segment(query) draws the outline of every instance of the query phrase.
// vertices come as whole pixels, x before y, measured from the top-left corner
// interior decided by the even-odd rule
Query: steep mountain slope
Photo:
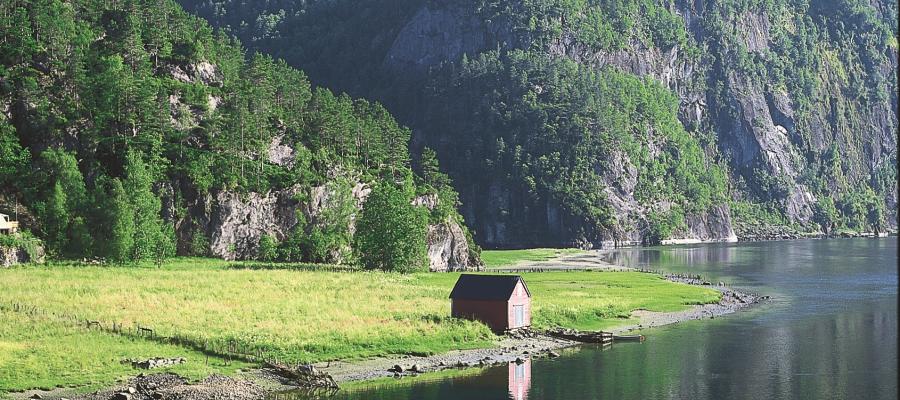
[[[35,218],[24,226],[45,240],[53,255],[68,257],[103,257],[117,261],[142,260],[177,253],[247,259],[259,257],[266,247],[278,246],[277,257],[294,261],[347,262],[355,217],[374,183],[410,180],[409,130],[399,125],[381,105],[313,88],[303,73],[259,53],[247,58],[240,44],[225,35],[215,34],[206,22],[185,12],[177,3],[166,0],[108,2],[47,0],[4,2],[0,7],[0,175],[10,210],[15,197]],[[455,207],[455,195],[447,183],[416,177],[417,203],[430,198],[432,269],[463,269],[477,264],[477,249],[470,248]]]
[[[730,234],[730,214],[741,236],[771,225],[787,225],[799,231],[878,230],[896,226],[897,62],[897,4],[892,2],[783,0],[762,2],[723,0],[660,2],[650,0],[609,2],[589,1],[332,1],[255,3],[181,0],[183,5],[247,40],[251,46],[282,57],[308,71],[315,82],[349,93],[377,98],[414,129],[413,149],[433,146],[461,192],[463,211],[481,243],[491,246],[590,243],[618,240],[652,241],[667,237],[725,238]],[[593,73],[604,83],[621,79],[614,70],[645,79],[646,87],[661,85],[676,95],[678,124],[664,124],[662,116],[638,125],[621,98],[575,82],[587,82]],[[691,172],[697,187],[675,183],[670,188],[640,178],[648,159],[659,164],[649,174],[676,183],[680,164],[700,165],[706,173]],[[566,120],[569,114],[557,110],[605,103],[627,118],[627,124],[593,113]],[[611,133],[612,143],[589,152],[581,142]],[[631,98],[639,103],[661,95],[650,89]],[[548,135],[559,141],[556,152],[538,143]],[[699,160],[681,156],[694,146],[704,149]],[[689,134],[680,142],[656,143],[656,138],[680,137],[681,129]],[[726,172],[725,183],[716,179],[720,167]],[[720,190],[726,189],[728,199],[717,203]],[[516,102],[532,111],[508,109]],[[507,148],[513,161],[502,161]]]

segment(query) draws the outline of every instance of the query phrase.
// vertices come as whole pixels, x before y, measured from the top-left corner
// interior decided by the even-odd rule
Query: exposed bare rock
[[[798,151],[790,139],[786,128],[773,122],[769,104],[766,100],[762,88],[749,78],[732,73],[728,80],[733,95],[732,106],[738,113],[738,118],[735,122],[735,126],[728,137],[734,161],[741,167],[749,169],[760,167],[767,173],[782,180],[789,191],[789,195],[781,199],[786,213],[791,219],[804,223],[812,218],[812,209],[815,199],[806,187],[796,182],[803,168],[803,163]],[[787,116],[793,113],[788,99],[779,96],[771,102],[785,120],[790,121]]]
[[[281,166],[292,166],[295,158],[294,149],[282,142],[284,138],[283,136],[276,136],[269,145],[268,152],[268,160],[272,163]]]
[[[774,123],[784,127],[791,136],[795,130],[795,113],[793,105],[793,102],[788,93],[781,89],[777,89],[773,92],[768,93],[767,99],[771,116]]]
[[[185,359],[181,357],[173,358],[164,358],[154,357],[146,360],[132,359],[126,359],[121,362],[124,364],[131,364],[133,368],[146,369],[151,369],[171,366],[186,363]]]
[[[299,192],[298,187],[265,194],[249,193],[244,195],[228,192],[219,192],[203,203],[211,205],[208,216],[209,223],[207,227],[210,240],[210,250],[212,255],[229,260],[250,258],[254,256],[261,235],[270,235],[279,240],[284,239],[297,222],[296,210],[299,206],[296,196]]]
[[[218,96],[209,95],[208,97],[207,106],[209,112],[211,113],[215,111],[222,102],[222,98]]]
[[[464,54],[473,55],[489,46],[489,40],[497,36],[504,36],[511,39],[511,35],[503,34],[501,26],[490,28],[486,27],[481,20],[469,14],[463,7],[433,7],[425,4],[402,29],[395,39],[384,60],[384,66],[389,69],[404,72],[419,73],[424,71],[429,67],[448,60],[457,60]]]
[[[181,101],[181,97],[177,94],[171,94],[168,98],[170,122],[175,129],[183,131],[193,129],[199,125],[200,114],[199,110],[194,110],[188,105]]]
[[[427,250],[429,261],[429,270],[435,272],[463,271],[472,270],[480,270],[482,266],[481,261],[471,257],[468,241],[461,225],[452,219],[443,222],[429,225],[426,238]],[[438,197],[432,194],[415,197],[412,203],[418,206],[423,206],[432,211],[438,204]]]
[[[205,85],[216,87],[221,86],[223,78],[215,65],[206,61],[187,65],[173,65],[169,66],[169,72],[172,77],[177,80],[188,83],[201,83]]]
[[[437,195],[431,194],[419,196],[413,199],[412,204],[416,206],[423,206],[432,211],[437,206],[438,200]]]
[[[8,246],[0,246],[0,267],[8,268],[13,265],[28,263],[43,263],[45,256],[44,250],[42,246],[36,245],[31,255],[29,255],[29,251],[22,247]]]
[[[694,214],[685,216],[686,231],[676,233],[673,238],[661,241],[663,244],[676,243],[709,242],[721,241],[726,242],[734,242],[738,241],[731,219],[730,209],[724,205],[713,207],[707,212],[698,214]]]
[[[469,250],[465,235],[461,227],[456,222],[445,222],[438,224],[430,225],[428,228],[427,238],[429,265],[429,270],[442,272],[449,271],[463,271],[477,269],[478,266],[473,263],[469,258]]]
[[[227,260],[250,259],[256,256],[259,240],[264,235],[268,235],[280,241],[285,239],[292,231],[298,222],[297,216],[300,212],[309,224],[318,224],[322,214],[334,198],[327,186],[317,186],[304,193],[297,187],[262,194],[256,193],[241,194],[224,191],[215,192],[200,199],[189,207],[189,214],[193,222],[179,221],[177,225],[181,243],[189,240],[191,225],[210,238],[210,254]],[[431,271],[455,271],[477,269],[480,265],[480,261],[471,257],[463,228],[456,221],[449,221],[429,226],[427,236],[429,263]],[[367,185],[358,182],[350,189],[356,209],[361,209],[372,188]],[[437,205],[437,196],[422,196],[415,199],[413,203],[432,209]],[[355,230],[355,220],[351,218],[349,229],[351,233]]]
[[[749,52],[762,52],[768,49],[769,35],[769,16],[765,13],[761,13],[749,11],[744,13],[737,19],[735,29],[743,34],[737,36],[742,42]]]

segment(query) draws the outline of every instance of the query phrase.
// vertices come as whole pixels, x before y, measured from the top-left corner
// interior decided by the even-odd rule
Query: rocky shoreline
[[[809,239],[862,238],[876,238],[892,236],[897,236],[897,230],[888,230],[884,232],[854,232],[848,231],[827,233],[823,232],[802,232],[786,226],[751,225],[738,227],[737,242],[744,242],[786,240]]]
[[[556,350],[576,346],[582,343],[550,336],[539,332],[533,332],[529,334],[505,337],[495,348],[466,350],[424,357],[409,356],[387,357],[359,362],[336,362],[314,364],[317,368],[329,374],[339,383],[389,377],[398,377],[457,368],[476,367],[510,363],[519,360],[542,358],[553,358],[559,355]],[[769,299],[769,297],[734,289],[721,282],[714,285],[697,277],[670,274],[663,276],[670,281],[708,287],[722,292],[722,297],[718,303],[694,306],[687,310],[676,312],[655,312],[637,309],[632,315],[638,319],[637,323],[620,326],[608,331],[614,333],[621,333],[678,323],[683,321],[717,317],[742,310]],[[397,372],[396,366],[400,366],[402,370]]]
[[[618,327],[611,331],[615,333],[626,332],[667,325],[683,321],[710,318],[730,314],[750,307],[770,299],[771,297],[734,289],[723,282],[712,283],[696,276],[688,276],[677,274],[665,274],[665,278],[671,281],[695,285],[706,286],[721,292],[722,296],[718,303],[698,305],[684,311],[663,313],[644,310],[633,311],[632,315],[638,318],[640,322],[632,325]]]
[[[577,346],[582,343],[553,337],[535,332],[506,336],[494,348],[463,350],[429,356],[406,356],[384,357],[352,362],[337,361],[313,364],[314,370],[329,375],[337,384],[383,378],[411,376],[446,370],[500,365],[532,359],[558,357],[561,349]],[[30,391],[14,394],[14,398],[106,400],[151,400],[262,399],[273,393],[302,389],[272,367],[241,372],[235,377],[213,375],[197,383],[190,383],[182,377],[169,373],[147,375],[141,374],[122,385],[88,394],[73,395],[71,390],[59,389],[51,391]],[[736,312],[768,299],[768,297],[733,289],[722,282],[714,284],[696,276],[664,275],[666,279],[676,282],[710,287],[723,293],[721,300],[714,304],[698,305],[684,311],[667,313],[637,310],[632,315],[638,319],[636,323],[618,327],[609,332],[620,333],[667,325],[689,320],[712,318]]]

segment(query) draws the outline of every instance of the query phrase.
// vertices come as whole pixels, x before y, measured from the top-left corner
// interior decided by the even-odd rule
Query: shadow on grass
[[[227,265],[226,269],[262,270],[284,270],[307,271],[330,272],[357,272],[364,270],[358,266],[344,265],[326,264],[304,263],[270,262],[236,262]]]

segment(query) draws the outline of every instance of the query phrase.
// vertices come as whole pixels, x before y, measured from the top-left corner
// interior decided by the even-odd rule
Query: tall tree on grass
[[[428,212],[422,207],[411,205],[414,194],[414,187],[411,180],[409,176],[399,185],[387,179],[376,185],[364,204],[354,238],[354,248],[358,258],[365,268],[404,272],[414,272],[427,268],[426,249],[426,238],[428,219]]]
[[[43,208],[42,217],[44,237],[51,253],[56,254],[60,254],[68,242],[67,232],[68,230],[70,212],[67,206],[67,196],[60,183],[56,181]]]
[[[143,260],[163,256],[163,254],[157,254],[160,248],[167,248],[163,243],[170,240],[164,236],[163,223],[160,215],[161,207],[161,200],[152,190],[154,179],[142,158],[141,153],[132,150],[127,154],[125,169],[126,177],[123,183],[131,208],[134,213],[133,221],[135,226],[131,260]]]
[[[72,154],[60,149],[48,149],[41,154],[41,162],[35,175],[36,189],[31,196],[37,199],[35,209],[37,215],[42,224],[42,232],[47,241],[50,252],[59,255],[67,253],[79,252],[70,245],[70,226],[74,220],[83,215],[88,208],[87,193],[83,177],[78,167],[76,159]]]
[[[105,211],[109,232],[109,236],[106,244],[108,257],[113,261],[119,263],[124,263],[132,260],[134,248],[134,235],[135,231],[134,210],[129,200],[129,196],[118,178],[109,180]]]

